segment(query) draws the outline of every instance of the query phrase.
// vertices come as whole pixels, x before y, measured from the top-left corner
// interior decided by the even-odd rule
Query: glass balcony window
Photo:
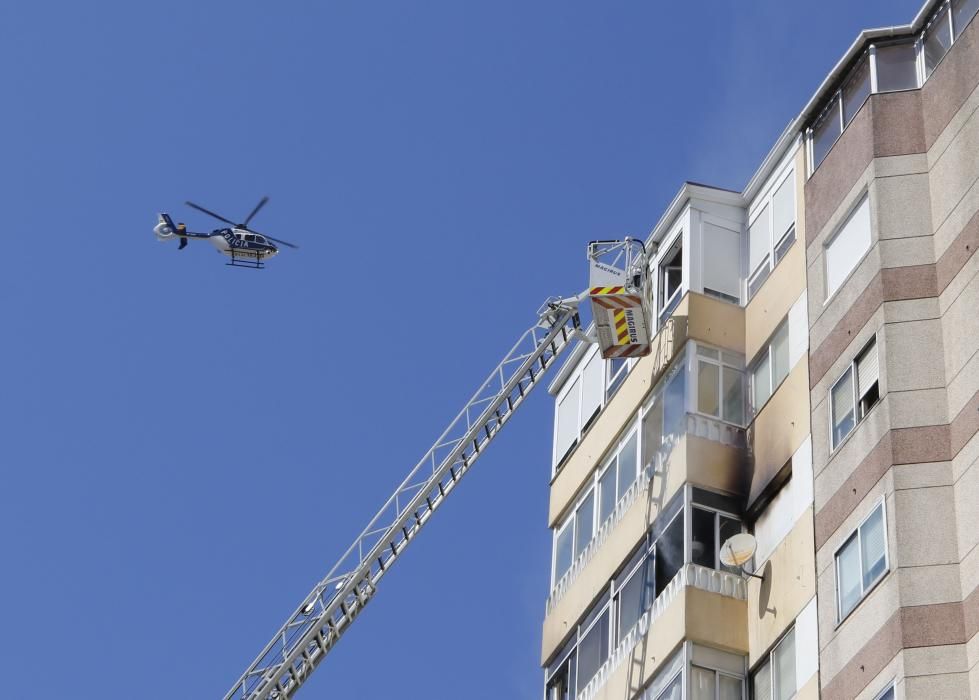
[[[842,91],[843,109],[843,119],[845,125],[849,124],[871,93],[871,74],[869,57],[865,57],[854,70]]]
[[[954,34],[955,38],[958,38],[975,15],[979,9],[979,0],[953,0],[951,5],[952,9],[952,18]]]
[[[951,22],[951,18],[948,7],[938,13],[926,30],[923,36],[922,49],[925,75],[927,79],[944,57],[950,48],[953,40]]]
[[[665,255],[660,260],[657,281],[658,279],[660,320],[664,321],[676,309],[682,295],[683,283],[682,277],[683,263],[683,250],[682,246],[683,232],[681,231]]]

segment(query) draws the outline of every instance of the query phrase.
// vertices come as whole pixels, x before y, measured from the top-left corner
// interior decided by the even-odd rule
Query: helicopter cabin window
[[[682,237],[682,232],[676,236],[675,241],[662,258],[659,268],[659,294],[660,322],[664,321],[676,307],[682,294]]]

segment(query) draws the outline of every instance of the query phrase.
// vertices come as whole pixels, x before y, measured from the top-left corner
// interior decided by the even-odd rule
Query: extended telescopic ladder
[[[376,592],[376,585],[514,413],[550,366],[575,338],[583,338],[577,307],[582,297],[547,301],[539,313],[540,321],[525,332],[489,377],[324,578],[318,583],[226,695],[224,700],[258,700],[291,698],[308,678]]]

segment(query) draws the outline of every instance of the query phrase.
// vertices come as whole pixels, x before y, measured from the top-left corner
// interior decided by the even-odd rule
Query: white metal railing
[[[744,429],[736,426],[702,414],[687,413],[687,434],[692,435],[735,447],[744,447],[746,443]]]
[[[747,589],[745,581],[741,576],[705,567],[689,562],[681,568],[676,575],[657,597],[650,608],[637,621],[588,683],[576,696],[576,700],[592,700],[623,661],[629,657],[641,639],[650,633],[650,628],[686,587],[695,588],[738,600],[746,601]]]

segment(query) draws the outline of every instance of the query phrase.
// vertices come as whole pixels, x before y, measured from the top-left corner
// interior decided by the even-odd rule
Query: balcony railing
[[[747,599],[747,587],[744,579],[738,575],[701,566],[696,564],[688,563],[682,567],[674,578],[663,590],[650,607],[640,618],[585,687],[576,695],[576,700],[590,700],[595,697],[621,663],[629,657],[641,639],[649,633],[651,627],[673,601],[677,599],[683,590],[689,587],[744,601]]]

